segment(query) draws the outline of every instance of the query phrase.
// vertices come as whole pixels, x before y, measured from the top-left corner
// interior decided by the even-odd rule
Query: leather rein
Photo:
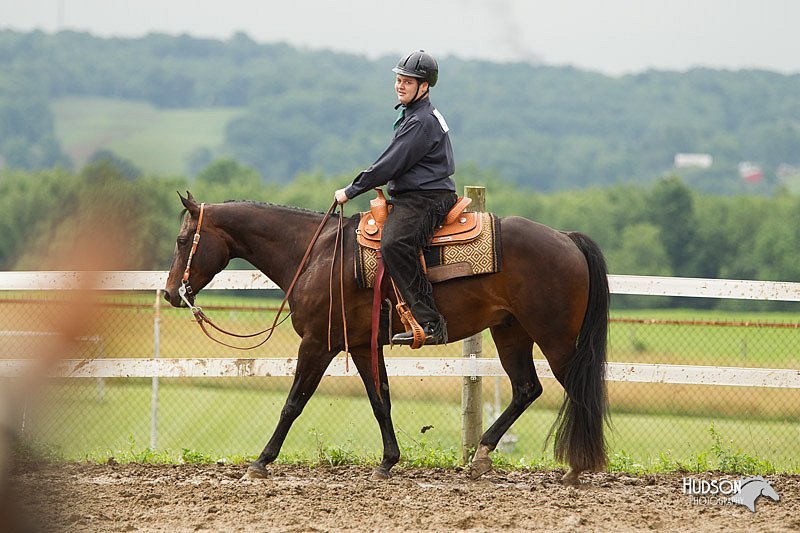
[[[194,294],[188,281],[193,257],[197,249],[201,234],[201,229],[204,217],[205,203],[201,203],[197,226],[179,290],[179,295],[189,308],[204,334],[211,340],[227,347],[242,350],[248,350],[256,348],[267,342],[276,328],[291,316],[291,310],[284,318],[278,321],[302,271],[306,265],[312,250],[326,222],[335,211],[338,204],[335,200],[326,213],[311,240],[281,303],[279,309],[271,326],[261,331],[250,334],[239,334],[228,331],[220,327],[210,320],[200,307],[195,305],[187,296]],[[344,267],[343,256],[343,207],[339,212],[337,231],[330,273],[330,277],[328,325],[328,350],[331,351],[331,329],[333,305],[333,273],[336,260],[336,253],[338,248],[340,265],[339,278],[339,286],[341,297],[341,309],[344,331],[345,354],[349,354],[349,348],[345,310],[343,283],[343,271]],[[267,333],[266,337],[256,344],[245,347],[236,346],[217,339],[210,334],[205,324],[223,334],[238,338],[252,338]],[[345,364],[349,372],[349,359]]]

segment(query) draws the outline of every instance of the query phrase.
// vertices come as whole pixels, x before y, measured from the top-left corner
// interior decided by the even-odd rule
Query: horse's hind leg
[[[543,389],[536,374],[532,356],[533,340],[514,317],[509,316],[507,321],[499,325],[491,327],[491,333],[496,345],[502,366],[510,378],[512,389],[512,398],[510,403],[500,416],[482,436],[468,473],[474,479],[491,470],[491,460],[489,453],[494,450],[502,437],[531,403],[541,395]]]
[[[276,459],[291,426],[300,414],[318,386],[325,371],[333,358],[334,354],[330,354],[324,346],[318,346],[318,342],[303,339],[300,346],[294,380],[285,404],[281,411],[279,421],[273,434],[266,446],[256,461],[251,464],[245,476],[251,478],[261,478],[266,477],[267,473],[265,466]]]
[[[371,364],[371,355],[369,351],[361,353],[357,350],[353,350],[353,358],[363,382],[375,417],[380,427],[383,445],[383,458],[381,464],[373,471],[372,479],[388,479],[390,475],[390,469],[399,461],[400,452],[391,417],[391,406],[388,379],[386,372],[382,346],[379,346],[378,351],[379,359],[378,363],[379,379],[381,390],[379,395],[375,387]]]

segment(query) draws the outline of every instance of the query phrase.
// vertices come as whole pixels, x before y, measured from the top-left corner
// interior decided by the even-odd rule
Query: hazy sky
[[[203,37],[226,38],[241,30],[260,42],[283,42],[314,49],[327,48],[373,56],[387,54],[398,55],[419,47],[441,57],[449,55],[505,61],[535,61],[556,65],[569,65],[611,74],[634,72],[650,68],[682,70],[696,66],[733,69],[758,68],[787,73],[800,73],[800,1],[784,0],[405,0],[390,3],[371,0],[293,0],[283,1],[229,0],[214,2],[193,0],[0,0],[0,27],[24,30],[38,28],[49,32],[64,28],[89,31],[102,36],[140,36],[149,32],[184,33]]]

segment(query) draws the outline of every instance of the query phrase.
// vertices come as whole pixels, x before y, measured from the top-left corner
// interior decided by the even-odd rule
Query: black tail
[[[587,308],[577,342],[576,350],[564,377],[565,398],[553,427],[555,431],[554,448],[555,458],[570,465],[574,470],[603,470],[607,465],[607,458],[604,426],[608,418],[608,402],[605,378],[609,305],[609,293],[606,262],[601,250],[594,241],[582,233],[574,232],[568,234],[586,257],[589,273],[589,295]]]

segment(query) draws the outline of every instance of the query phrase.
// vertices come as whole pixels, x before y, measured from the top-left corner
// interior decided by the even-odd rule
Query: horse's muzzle
[[[187,307],[187,305],[180,297],[177,292],[171,292],[164,288],[163,293],[164,298],[171,306],[179,308],[183,307]],[[189,295],[190,300],[193,300],[193,296]]]

